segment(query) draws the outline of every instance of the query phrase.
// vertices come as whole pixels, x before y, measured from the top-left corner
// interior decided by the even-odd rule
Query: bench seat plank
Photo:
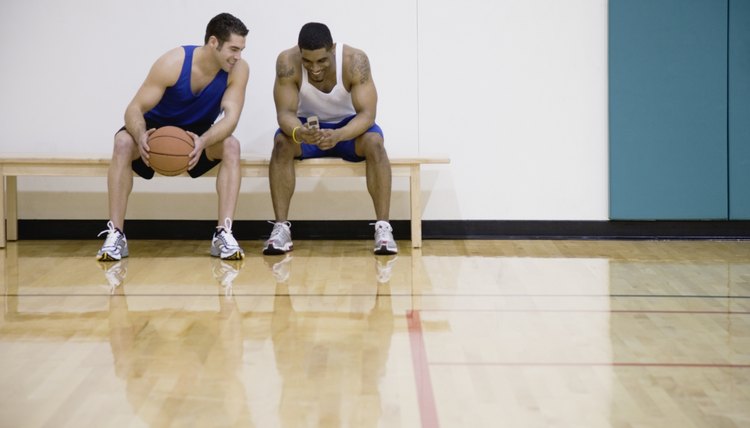
[[[0,156],[0,174],[2,178],[0,185],[0,248],[5,248],[6,240],[17,240],[17,176],[64,176],[87,177],[106,177],[111,159],[99,156],[68,156],[44,157],[36,155],[14,155],[12,156]],[[421,183],[421,164],[449,164],[450,160],[444,157],[408,157],[390,159],[393,176],[409,177],[411,237],[412,247],[417,248],[421,247],[422,236],[421,231],[421,203],[420,199]],[[295,162],[296,176],[301,177],[359,177],[366,176],[366,162],[355,163],[347,162],[337,158],[319,158]],[[268,177],[269,159],[246,157],[241,160],[241,177]],[[215,168],[203,176],[216,176]]]

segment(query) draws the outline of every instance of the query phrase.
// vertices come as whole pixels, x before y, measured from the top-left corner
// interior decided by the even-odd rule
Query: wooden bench
[[[0,174],[2,181],[0,188],[0,248],[5,248],[6,240],[18,240],[17,220],[17,176],[63,176],[86,177],[107,177],[110,158],[96,157],[38,157],[32,156],[16,157],[0,155]],[[448,164],[450,159],[429,157],[390,158],[393,177],[409,177],[411,238],[413,248],[421,247],[422,237],[421,228],[420,173],[422,164]],[[295,162],[297,177],[362,177],[366,176],[365,163],[353,163],[334,158],[323,158]],[[244,158],[241,162],[242,177],[268,177],[269,159]],[[216,176],[215,169],[204,176]]]

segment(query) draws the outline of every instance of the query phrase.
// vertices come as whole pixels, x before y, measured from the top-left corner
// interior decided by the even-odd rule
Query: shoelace
[[[116,245],[118,238],[117,233],[116,235],[117,230],[113,225],[112,221],[108,221],[107,226],[109,228],[102,231],[96,236],[98,237],[105,233],[109,233],[108,234],[105,240],[104,247],[113,247]]]
[[[217,229],[223,228],[226,231],[231,234],[232,232],[232,221],[231,219],[227,217],[224,221],[224,225],[222,226],[216,226]]]
[[[376,241],[390,240],[390,237],[386,234],[392,232],[392,228],[389,223],[383,221],[379,221],[374,223],[375,227],[375,231]]]
[[[239,247],[239,244],[233,236],[231,227],[232,223],[231,219],[225,217],[224,226],[217,226],[217,229],[223,229],[224,233],[219,233],[218,235],[219,239],[221,239],[225,246],[230,247]]]
[[[276,223],[278,222],[269,221],[267,222],[275,225],[268,240],[274,241],[280,239],[282,234],[286,233],[291,227],[291,223],[287,221]]]
[[[378,221],[375,223],[371,223],[368,225],[374,225],[377,233],[383,230],[390,232],[392,232],[392,228],[390,224],[388,222],[384,221]]]

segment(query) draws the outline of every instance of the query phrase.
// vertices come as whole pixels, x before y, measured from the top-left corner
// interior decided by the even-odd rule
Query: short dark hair
[[[228,13],[221,13],[210,20],[207,26],[204,41],[204,43],[208,43],[208,41],[211,36],[215,36],[218,40],[220,45],[229,40],[232,34],[236,34],[245,37],[248,33],[248,29],[241,20]]]
[[[330,49],[333,45],[333,40],[329,28],[324,24],[315,22],[311,22],[302,26],[298,39],[298,45],[300,49],[311,50],[315,50],[323,48]]]

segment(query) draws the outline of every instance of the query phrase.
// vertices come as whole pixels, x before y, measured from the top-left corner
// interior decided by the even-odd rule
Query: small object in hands
[[[310,129],[320,129],[319,126],[319,121],[317,116],[312,116],[307,119],[307,124]]]
[[[149,163],[152,169],[162,175],[169,176],[176,176],[186,171],[188,167],[189,155],[194,150],[194,141],[186,131],[178,127],[172,126],[166,126],[156,129],[149,137],[148,144],[150,149],[149,154]]]

